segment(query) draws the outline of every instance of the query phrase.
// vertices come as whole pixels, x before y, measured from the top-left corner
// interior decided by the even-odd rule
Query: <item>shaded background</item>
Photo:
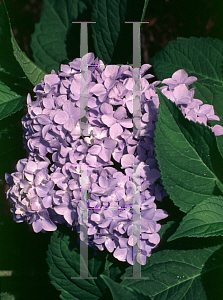
[[[50,233],[46,234],[35,234],[30,226],[24,223],[18,224],[13,221],[9,202],[5,198],[5,193],[7,186],[3,180],[0,183],[0,270],[14,270],[13,277],[0,277],[0,286],[3,292],[7,290],[15,294],[16,299],[28,299],[32,300],[37,299],[59,299],[59,293],[50,283],[47,273],[48,267],[43,257],[46,257],[46,252],[50,237]],[[141,26],[142,40],[142,63],[148,63],[150,58],[152,57],[166,45],[169,41],[174,40],[178,37],[206,37],[208,36],[223,39],[223,26],[221,20],[223,13],[223,0],[150,0],[144,20],[151,22]],[[43,1],[38,0],[5,0],[14,34],[17,42],[22,50],[26,53],[29,58],[33,60],[30,45],[31,39],[31,35],[34,31],[35,23],[39,22],[41,13],[43,6]],[[18,159],[24,157],[18,150],[18,157],[8,167],[8,173],[14,172],[15,165]],[[16,114],[18,121],[18,126],[22,127],[20,120],[24,114],[23,110]],[[30,247],[24,246],[27,242]]]

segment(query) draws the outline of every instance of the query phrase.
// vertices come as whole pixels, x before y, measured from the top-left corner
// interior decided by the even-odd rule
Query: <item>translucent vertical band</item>
[[[87,196],[88,186],[88,182],[87,165],[83,164],[82,166],[81,164],[81,174],[80,183],[81,191],[80,212],[80,264],[80,277],[71,277],[71,279],[97,279],[97,277],[88,277],[88,247],[87,243],[88,237],[86,224],[88,223],[88,202]]]
[[[133,182],[136,186],[136,191],[132,185],[133,193],[133,200],[132,204],[133,208],[133,224],[137,224],[136,229],[135,231],[133,226],[133,230],[132,235],[134,235],[137,239],[137,241],[140,241],[141,235],[141,187],[138,191],[140,194],[138,198],[137,186],[141,186],[140,177],[139,180],[139,184],[137,184],[138,178],[137,179],[138,175],[137,176],[136,170],[138,167],[138,165],[132,165],[133,169]],[[137,243],[132,247],[133,257],[132,277],[126,277],[123,279],[149,279],[149,277],[141,277],[141,266],[137,261],[137,254],[139,247],[138,248]],[[141,175],[141,171],[140,169],[140,173]]]
[[[141,35],[140,30],[141,24],[146,23],[150,23],[148,22],[124,22],[127,23],[133,24],[133,77],[133,128],[133,132],[128,134],[126,133],[123,135],[130,136],[149,136],[149,134],[145,134],[141,135],[141,85],[140,81],[141,77],[140,71],[141,63]]]
[[[80,116],[81,116],[84,109],[86,112],[86,116],[80,118],[80,134],[82,136],[86,136],[84,137],[90,136],[89,130],[88,127],[88,117],[88,90],[86,90],[87,85],[88,81],[88,76],[90,76],[90,74],[87,69],[85,68],[89,66],[82,60],[81,61],[81,68],[80,72],[81,78],[81,82],[80,103]],[[81,58],[88,53],[88,24],[91,23],[97,23],[93,21],[74,21],[71,23],[79,23],[80,25],[80,56]],[[79,134],[73,134],[75,135],[79,135]]]

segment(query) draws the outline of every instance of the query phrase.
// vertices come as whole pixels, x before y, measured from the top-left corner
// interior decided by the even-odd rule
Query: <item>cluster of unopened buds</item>
[[[53,71],[49,75],[45,75],[44,80],[34,88],[35,101],[28,95],[27,100],[28,112],[22,121],[24,132],[24,142],[29,156],[17,162],[16,172],[5,176],[10,187],[6,195],[13,205],[12,211],[16,222],[26,222],[32,225],[34,232],[57,230],[57,224],[65,223],[78,231],[82,240],[86,238],[80,231],[80,225],[87,227],[87,243],[91,246],[101,250],[105,248],[119,260],[134,264],[135,259],[142,265],[146,264],[146,257],[151,256],[151,250],[158,245],[160,238],[158,233],[161,227],[158,221],[167,217],[167,212],[157,208],[154,200],[160,201],[167,194],[162,185],[154,150],[154,133],[159,105],[159,99],[155,89],[160,83],[164,84],[160,89],[165,96],[177,104],[186,118],[207,125],[207,120],[220,120],[214,113],[213,106],[205,104],[194,98],[194,88],[189,90],[188,86],[197,80],[195,76],[190,78],[184,70],[178,70],[171,78],[150,83],[146,80],[155,76],[144,74],[152,65],[146,64],[134,69],[130,66],[104,65],[102,61],[95,58],[92,52],[78,58],[66,65],[62,65],[57,73]],[[223,128],[216,124],[212,129],[217,136],[223,134]],[[134,107],[133,93],[139,101],[141,107]],[[140,111],[140,117],[133,117],[136,110]],[[133,118],[137,128],[137,134],[133,130]],[[87,196],[87,202],[80,201],[83,195]],[[88,122],[82,121],[85,116]],[[87,111],[83,108],[88,107]]]

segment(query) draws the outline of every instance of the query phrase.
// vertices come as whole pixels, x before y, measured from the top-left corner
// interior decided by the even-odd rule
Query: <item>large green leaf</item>
[[[185,69],[191,77],[192,74],[197,77],[199,83],[204,84],[212,85],[214,84],[219,85],[223,84],[222,68],[223,56],[223,41],[217,39],[209,38],[194,38],[196,37],[184,38],[178,37],[176,41],[169,42],[167,46],[163,47],[162,50],[157,53],[157,55],[151,58],[150,61],[152,63],[155,73],[159,80],[162,80],[170,76],[179,69]]]
[[[221,195],[223,190],[222,188],[223,176],[223,159],[217,147],[215,135],[208,127],[202,124],[188,120],[184,117],[182,113],[175,103],[166,98],[157,88],[160,103],[159,108],[158,120],[156,123],[155,135],[154,139],[156,148],[155,149],[163,183],[165,188],[173,201],[184,212],[188,212],[192,207],[205,200],[207,196],[216,195]]]
[[[22,52],[15,40],[11,27],[6,7],[3,0],[0,9],[0,120],[9,116],[13,114],[22,108],[24,104],[24,99],[23,95],[27,94],[30,90],[32,88],[32,84],[35,85],[40,82],[44,75],[40,69],[32,62],[28,59],[24,52]]]
[[[92,28],[92,34],[94,42],[94,46],[98,57],[103,60],[103,62],[107,64],[111,63],[112,58],[114,54],[115,48],[117,44],[121,28],[121,27],[128,26],[124,24],[127,8],[127,0],[113,0],[109,1],[103,0],[95,0],[94,3],[91,20],[98,22]]]
[[[97,279],[71,279],[71,277],[80,277],[80,246],[76,243],[77,237],[76,232],[70,232],[63,233],[57,230],[52,234],[50,243],[47,254],[47,262],[50,268],[49,274],[51,281],[55,288],[61,290],[61,299],[78,299],[82,300],[103,298],[103,295],[106,291],[107,299],[110,292],[103,280],[100,278],[100,274],[106,275],[114,280],[117,280],[117,276],[121,273],[119,268],[112,266],[112,262],[108,260],[107,253],[106,251],[99,251],[95,257],[94,250],[90,248],[88,250],[88,267],[89,277],[97,277]]]
[[[135,289],[133,289],[126,287],[122,286],[116,282],[104,275],[100,275],[100,276],[105,282],[109,288],[113,297],[113,300],[121,300],[119,299],[126,300],[130,300],[128,299],[135,300],[139,300],[137,299],[144,300],[149,300],[151,299],[147,296],[146,296],[139,291]]]
[[[35,62],[43,69],[49,73],[53,70],[58,71],[61,61],[68,60],[68,61],[80,56],[80,24],[76,24],[79,30],[75,36],[75,25],[71,22],[80,19],[80,21],[85,21],[82,16],[88,6],[88,1],[82,0],[43,0],[43,9],[39,23],[35,25],[35,30],[32,36],[31,46]]]
[[[159,80],[171,77],[173,73],[179,69],[185,69],[189,76],[196,76],[198,80],[191,86],[196,88],[194,98],[202,100],[204,104],[209,104],[214,106],[215,114],[219,116],[221,122],[211,121],[211,125],[219,124],[219,125],[223,126],[223,79],[222,71],[223,57],[223,41],[211,38],[199,38],[191,37],[189,38],[179,38],[175,41],[171,41],[167,46],[163,47],[161,51],[159,51],[157,55],[150,59],[150,63],[153,65],[154,71]],[[217,136],[217,143],[222,156],[223,154],[223,136]]]
[[[23,97],[10,89],[10,88],[1,82],[0,83],[0,120],[5,118],[11,115],[19,110],[23,107],[23,103],[24,97]]]
[[[122,279],[121,285],[130,288],[134,288],[147,295],[154,300],[168,300],[172,299],[177,300],[196,300],[200,299],[205,300],[209,299],[213,300],[222,299],[223,297],[222,283],[223,263],[223,255],[221,245],[208,248],[183,251],[185,250],[165,250],[152,254],[146,265],[141,267],[141,277],[149,277],[149,279],[123,279],[126,277],[132,277],[132,267],[126,269],[126,273],[121,277]],[[211,295],[210,299],[207,295]]]
[[[212,197],[205,200],[194,207],[183,219],[179,227],[175,233],[168,239],[168,242],[178,238],[185,237],[203,237],[216,236],[223,235],[223,197],[219,196],[220,197]]]
[[[20,48],[17,43],[14,37],[11,27],[9,18],[4,0],[3,0],[0,9],[0,25],[1,29],[0,42],[1,49],[0,54],[0,71],[12,76],[16,76],[19,80],[17,84],[24,88],[29,88],[29,81],[34,85],[40,83],[46,73],[33,63]]]

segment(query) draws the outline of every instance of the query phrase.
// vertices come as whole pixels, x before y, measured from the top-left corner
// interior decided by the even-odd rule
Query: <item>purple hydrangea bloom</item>
[[[53,71],[44,78],[34,89],[36,99],[32,102],[31,95],[27,96],[28,114],[22,118],[25,145],[29,157],[19,161],[15,173],[5,175],[10,186],[7,195],[13,205],[12,211],[16,222],[25,221],[33,226],[35,232],[56,230],[58,223],[65,223],[78,231],[83,241],[88,233],[88,245],[102,250],[107,249],[119,260],[133,265],[136,259],[141,265],[146,264],[146,257],[150,257],[152,249],[158,245],[160,238],[158,233],[161,227],[158,221],[167,217],[167,213],[161,209],[157,209],[154,199],[161,201],[167,194],[162,185],[154,150],[154,132],[159,106],[159,99],[155,88],[160,82],[149,84],[147,80],[154,75],[143,75],[151,66],[147,64],[135,69],[129,66],[104,65],[102,61],[95,59],[93,53],[88,53],[84,57],[76,59],[67,65],[62,65],[57,73]],[[161,81],[166,85],[159,88],[169,99],[177,104],[186,118],[206,124],[208,120],[220,120],[215,116],[212,105],[203,105],[202,101],[194,98],[194,88],[190,89],[187,87],[197,79],[189,76],[184,70],[179,70],[168,79]],[[133,130],[133,91],[140,100],[140,117],[136,118],[141,130],[141,135],[131,135]],[[84,180],[88,191],[86,204],[81,201],[83,166],[87,166],[87,176]],[[223,134],[222,126],[216,125],[212,128],[216,135]],[[86,227],[86,233],[81,232],[80,225]],[[81,133],[82,128],[89,133],[89,136]],[[89,107],[87,113],[83,107],[83,103]],[[82,122],[83,117],[87,118],[88,124]],[[138,77],[138,84],[133,83]]]

